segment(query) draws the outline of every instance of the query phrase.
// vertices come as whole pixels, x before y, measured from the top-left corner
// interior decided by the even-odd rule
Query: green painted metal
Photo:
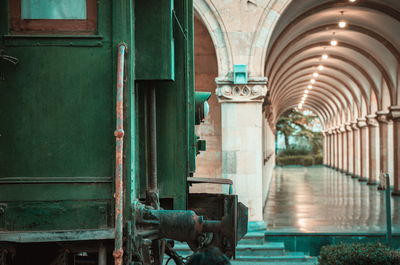
[[[135,2],[137,11],[136,14],[136,28],[135,32],[136,46],[136,64],[140,67],[136,67],[136,80],[175,80],[174,42],[173,33],[173,11],[174,0],[140,0]]]
[[[192,50],[189,51],[188,47],[192,42],[188,36],[189,28],[193,27],[192,5],[190,1],[175,1],[174,6],[174,39],[176,51],[180,51],[175,54],[175,82],[156,81],[140,81],[136,83],[136,88],[138,92],[138,126],[140,129],[138,133],[139,142],[138,145],[140,155],[139,160],[140,168],[139,172],[140,178],[140,194],[143,199],[145,197],[146,177],[146,144],[147,129],[145,120],[147,116],[146,111],[146,90],[152,87],[156,87],[157,121],[157,152],[158,186],[161,200],[166,199],[173,199],[173,205],[174,209],[186,209],[187,177],[190,175],[191,167],[190,163],[194,162],[194,151],[196,146],[196,142],[194,138],[194,98],[193,67],[192,69],[193,55]],[[146,27],[150,35],[152,27]],[[155,26],[154,33],[158,30]],[[139,67],[138,60],[137,67]]]
[[[114,121],[113,60],[111,49],[112,32],[111,27],[111,1],[99,1],[98,33],[94,36],[10,36],[8,29],[7,1],[2,1],[0,11],[0,49],[4,49],[6,53],[19,59],[19,63],[15,66],[0,63],[0,70],[6,79],[0,82],[0,203],[6,204],[2,230],[17,229],[21,231],[75,229],[93,229],[113,226],[111,206],[113,191],[112,185],[114,153],[113,128]]]
[[[102,228],[106,228],[110,226],[112,222],[110,211],[110,203],[90,200],[82,200],[76,201],[64,200],[59,202],[53,201],[21,202],[6,203],[5,213],[0,218],[5,217],[4,224],[0,229],[7,231],[36,231],[59,230],[85,229]]]
[[[195,101],[194,97],[195,89],[195,83],[194,60],[194,17],[193,0],[185,0],[186,20],[187,27],[186,34],[186,73],[188,93],[187,97],[188,101],[187,106],[187,120],[188,140],[187,147],[188,145],[189,165],[189,170],[190,174],[194,174],[196,167],[196,160],[197,150],[196,152],[197,144],[196,146],[197,137],[195,134]]]
[[[21,243],[36,242],[55,242],[66,241],[89,240],[95,240],[114,239],[114,230],[112,229],[83,230],[77,229],[76,230],[64,231],[50,231],[46,232],[42,231],[38,232],[5,232],[0,234],[0,241],[13,242]]]

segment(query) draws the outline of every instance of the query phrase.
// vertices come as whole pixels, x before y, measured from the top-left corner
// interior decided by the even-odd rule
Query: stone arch
[[[216,50],[218,65],[218,77],[227,77],[232,70],[233,64],[233,58],[231,46],[226,31],[224,23],[218,11],[212,2],[208,0],[194,0],[193,4],[195,15],[199,17],[208,30]]]

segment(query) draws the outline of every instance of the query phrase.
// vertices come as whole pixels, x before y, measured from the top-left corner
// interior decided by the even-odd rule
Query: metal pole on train
[[[117,73],[116,96],[116,129],[114,133],[116,142],[115,159],[115,195],[114,193],[115,201],[115,243],[113,255],[115,265],[122,265],[123,257],[123,201],[124,197],[123,190],[123,155],[124,133],[124,129],[123,122],[124,118],[123,111],[124,111],[123,106],[124,102],[123,98],[124,90],[124,76],[125,54],[128,46],[124,43],[120,43],[118,46]]]
[[[156,114],[156,90],[154,82],[148,89],[147,98],[147,135],[148,139],[147,143],[148,161],[148,176],[147,191],[148,201],[155,209],[159,209],[158,193],[157,163],[157,130],[156,121],[157,123]]]

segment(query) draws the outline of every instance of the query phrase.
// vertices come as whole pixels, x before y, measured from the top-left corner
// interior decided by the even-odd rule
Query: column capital
[[[357,121],[357,127],[359,128],[363,128],[368,126],[367,121],[367,119],[365,118],[358,118]]]
[[[357,124],[357,123],[356,119],[355,121],[351,121],[350,123],[353,130],[358,130],[359,128]]]
[[[232,80],[227,78],[217,78],[215,79],[217,86],[216,90],[216,94],[220,103],[235,103],[258,102],[262,103],[267,93],[267,78],[263,77],[251,77],[246,84],[234,84]]]
[[[400,121],[400,106],[393,106],[389,107],[390,112],[389,114],[389,118],[392,120]]]
[[[377,119],[378,123],[381,123],[386,124],[390,123],[390,118],[389,116],[390,112],[388,111],[382,111],[384,110],[376,112]]]
[[[343,124],[339,126],[339,132],[342,133],[346,132],[346,128],[345,124]]]
[[[373,127],[378,127],[379,125],[378,121],[377,120],[377,115],[373,114],[369,115],[367,115],[366,118],[367,118],[367,122],[368,126]]]
[[[346,131],[350,132],[353,131],[352,124],[351,122],[347,122],[349,123],[345,123],[345,127]]]

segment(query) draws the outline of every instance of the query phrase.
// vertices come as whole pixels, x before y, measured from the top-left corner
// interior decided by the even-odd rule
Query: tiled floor
[[[386,225],[384,191],[377,191],[377,186],[369,186],[357,180],[331,169],[323,167],[312,167],[308,168],[298,167],[277,167],[272,181],[268,199],[264,209],[264,218],[267,223],[268,230],[291,232],[333,232],[385,232]],[[400,197],[392,197],[392,220],[394,232],[400,232]]]

